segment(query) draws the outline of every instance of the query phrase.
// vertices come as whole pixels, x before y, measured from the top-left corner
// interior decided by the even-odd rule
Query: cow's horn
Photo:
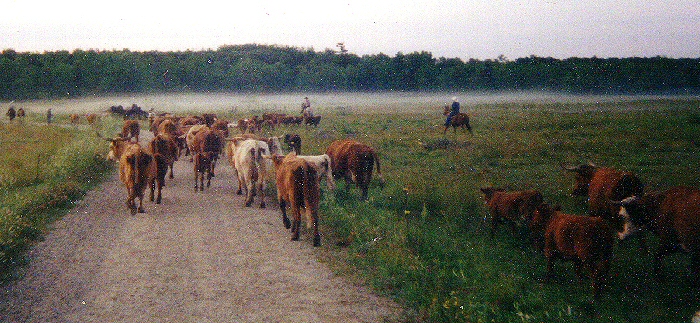
[[[567,166],[563,163],[562,162],[561,166],[564,170],[571,171],[577,171],[581,168],[578,166]]]

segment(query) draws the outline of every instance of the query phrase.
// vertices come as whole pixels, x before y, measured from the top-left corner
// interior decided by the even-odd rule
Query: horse
[[[464,113],[458,113],[457,115],[453,116],[451,120],[449,125],[446,125],[444,129],[443,136],[451,125],[456,133],[456,127],[460,127],[463,129],[467,129],[472,135],[472,129],[469,123],[469,116]],[[450,112],[450,107],[446,104],[444,107],[443,115],[447,116]]]

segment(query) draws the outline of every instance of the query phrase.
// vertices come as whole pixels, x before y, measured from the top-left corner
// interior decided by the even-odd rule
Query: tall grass
[[[329,115],[324,117],[321,128],[300,130],[307,154],[322,153],[331,141],[343,137],[352,137],[374,146],[379,152],[387,185],[383,190],[376,184],[370,189],[369,202],[360,202],[356,187],[345,193],[343,182],[335,193],[325,195],[322,205],[322,221],[332,237],[326,245],[331,254],[342,254],[332,262],[338,270],[358,273],[378,289],[396,297],[414,311],[416,321],[445,322],[687,322],[700,307],[700,296],[688,271],[689,257],[683,253],[668,257],[664,264],[668,279],[660,284],[651,274],[653,253],[659,242],[651,234],[648,254],[640,252],[636,241],[617,245],[609,283],[601,302],[592,305],[590,282],[578,282],[571,263],[558,263],[555,268],[558,277],[544,284],[545,258],[526,241],[527,230],[521,226],[516,234],[500,229],[494,238],[488,236],[487,214],[479,188],[490,185],[518,189],[534,188],[542,191],[547,202],[559,204],[569,213],[586,214],[586,200],[569,196],[574,176],[562,170],[561,165],[591,162],[637,173],[646,184],[647,192],[678,185],[700,186],[700,148],[695,145],[700,135],[698,101],[659,101],[620,102],[568,104],[505,104],[466,107],[472,114],[473,135],[450,131],[442,137],[441,116],[424,114]]]
[[[30,116],[24,123],[0,124],[0,141],[2,145],[0,152],[0,271],[3,279],[7,279],[13,272],[13,267],[23,262],[23,252],[30,244],[38,239],[50,223],[62,214],[89,189],[95,186],[112,167],[104,160],[105,144],[96,137],[93,129],[76,127],[58,123],[47,125]],[[105,126],[109,127],[108,121]]]

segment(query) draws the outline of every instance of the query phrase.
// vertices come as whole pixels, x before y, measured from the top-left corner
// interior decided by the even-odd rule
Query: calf
[[[544,249],[544,254],[547,260],[547,281],[552,277],[555,259],[570,260],[574,262],[576,274],[582,280],[584,276],[584,271],[588,273],[592,283],[594,299],[599,299],[601,291],[608,275],[614,242],[613,232],[608,223],[601,218],[566,214],[544,203],[538,206],[530,223],[531,232],[535,237],[539,247]]]
[[[666,255],[680,251],[691,253],[691,272],[697,285],[700,274],[700,190],[691,187],[677,186],[660,193],[646,194],[642,196],[633,196],[616,203],[621,206],[618,214],[625,220],[624,231],[618,235],[620,239],[624,239],[642,228],[647,228],[658,236],[661,245],[655,256],[655,271],[658,277],[662,277],[662,262]]]
[[[269,160],[264,160],[263,156],[270,156],[268,144],[264,141],[252,139],[242,139],[234,138],[228,149],[231,153],[229,159],[233,164],[235,173],[237,177],[239,186],[237,194],[241,195],[245,186],[246,192],[245,206],[248,207],[252,205],[254,195],[260,194],[260,207],[265,209],[265,191],[267,178],[272,170]]]
[[[212,161],[214,157],[214,152],[197,152],[193,157],[194,170],[195,180],[194,179],[195,185],[194,187],[195,193],[198,189],[203,192],[204,186],[204,177],[206,174],[207,180],[207,187],[211,186],[210,185],[210,181],[212,176]]]
[[[318,214],[320,195],[320,190],[318,184],[317,174],[315,168],[303,159],[297,157],[293,152],[285,156],[274,155],[266,158],[271,158],[273,162],[276,173],[276,181],[279,203],[282,214],[284,226],[288,229],[291,227],[292,235],[291,240],[298,240],[300,235],[301,217],[301,207],[305,209],[307,219],[311,219],[314,232],[313,246],[320,246],[321,242],[318,226],[319,219]],[[286,212],[287,205],[291,207],[293,219],[291,224]]]
[[[173,167],[174,163],[177,159],[177,145],[174,140],[163,135],[159,134],[152,139],[149,146],[150,151],[156,159],[157,165],[157,175],[155,179],[154,185],[157,184],[158,196],[156,203],[160,205],[161,199],[161,190],[165,183],[165,179],[168,169],[170,169],[170,178],[173,178]],[[151,195],[151,201],[153,201],[153,192]]]
[[[331,158],[331,167],[333,175],[335,179],[344,178],[346,182],[346,189],[348,191],[350,182],[355,182],[361,191],[361,199],[366,201],[368,193],[368,187],[372,177],[373,166],[376,162],[377,174],[383,184],[383,179],[381,176],[380,164],[379,159],[374,149],[367,145],[354,140],[345,139],[332,142],[327,149],[326,154]]]
[[[120,159],[120,166],[119,171],[120,175],[120,179],[125,186],[128,194],[126,205],[130,210],[132,215],[138,212],[144,213],[143,202],[144,192],[148,186],[152,183],[157,171],[155,158],[143,150],[139,144],[135,143],[127,146]],[[138,208],[135,206],[135,198],[139,198],[139,204]]]
[[[491,236],[493,236],[500,221],[506,220],[510,222],[513,233],[515,233],[515,222],[523,220],[528,221],[531,219],[533,213],[538,206],[543,203],[543,198],[541,193],[535,190],[518,191],[506,192],[505,190],[489,187],[480,189],[485,197],[485,203],[488,207],[491,217]]]
[[[125,140],[127,140],[131,141],[132,138],[136,138],[136,142],[139,142],[140,129],[140,125],[138,121],[136,120],[124,120],[124,125],[123,123],[122,131],[120,136]]]
[[[80,116],[77,114],[70,114],[69,119],[70,119],[70,123],[76,125],[74,124],[79,124],[79,122]]]
[[[297,155],[301,155],[301,144],[302,142],[300,136],[297,134],[285,134],[283,142],[284,141],[290,148],[290,149],[294,151]]]

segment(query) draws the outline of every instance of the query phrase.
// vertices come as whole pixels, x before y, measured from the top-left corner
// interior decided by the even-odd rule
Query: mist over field
[[[490,104],[514,104],[526,107],[530,104],[556,104],[556,110],[563,112],[578,112],[567,107],[574,104],[585,103],[590,107],[594,103],[607,104],[599,109],[611,109],[610,103],[617,103],[612,106],[624,109],[624,102],[643,100],[670,99],[696,99],[700,96],[660,96],[638,95],[623,96],[615,95],[573,95],[539,92],[493,93],[464,93],[385,92],[381,93],[287,93],[275,94],[205,93],[117,95],[113,96],[92,96],[68,99],[38,100],[14,102],[11,104],[23,108],[29,112],[42,113],[48,108],[52,108],[54,113],[85,113],[106,112],[110,106],[119,105],[126,107],[136,104],[146,110],[175,113],[198,112],[257,113],[271,111],[295,114],[300,113],[300,104],[306,95],[310,99],[316,114],[341,112],[352,113],[440,113],[444,104],[450,103],[453,96],[457,96],[464,112],[477,114]],[[0,102],[0,107],[7,107],[11,102]]]

